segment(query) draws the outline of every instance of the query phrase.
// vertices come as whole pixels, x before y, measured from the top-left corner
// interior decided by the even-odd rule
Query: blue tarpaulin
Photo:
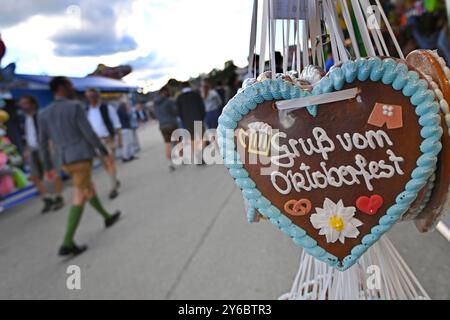
[[[14,89],[10,90],[13,98],[14,100],[18,101],[22,96],[27,95],[32,95],[37,100],[40,107],[43,107],[47,105],[51,102],[53,101],[53,96],[49,89],[45,89],[47,90],[41,89],[27,89],[17,88],[19,89]]]
[[[122,81],[98,76],[89,76],[85,77],[68,77],[72,82],[74,86],[77,91],[84,91],[89,88],[96,88],[104,92],[127,92],[132,91],[137,89],[137,87],[129,85]],[[36,75],[16,74],[15,76],[17,80],[20,80],[39,84],[46,85],[50,82],[53,77],[44,75]]]
[[[33,95],[38,101],[40,107],[44,107],[53,101],[53,96],[49,89],[48,85],[53,76],[39,75],[15,74],[15,80],[19,82],[26,82],[27,86],[19,86],[10,90],[14,100],[17,100],[24,95]],[[122,81],[98,76],[90,76],[86,77],[68,77],[71,81],[77,91],[81,93],[90,88],[95,88],[103,92],[126,93],[137,90],[137,87],[129,85]]]

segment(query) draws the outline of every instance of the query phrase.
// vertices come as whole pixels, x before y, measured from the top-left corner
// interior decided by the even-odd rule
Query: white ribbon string
[[[333,27],[333,26],[330,20],[330,16],[328,8],[327,3],[325,0],[323,3],[323,7],[325,23],[327,30],[328,28],[328,33],[330,38],[330,42],[331,48],[332,53],[335,64],[338,64],[340,61],[339,53],[337,49],[337,44],[335,38],[335,33]]]
[[[324,0],[323,3],[324,16],[326,25],[328,29],[328,32],[330,36],[332,53],[335,64],[339,64],[341,62],[349,60],[347,54],[343,40],[340,36],[334,17],[333,8],[329,5],[332,3],[328,0]]]
[[[248,68],[248,74],[252,74],[254,67],[255,50],[256,46],[257,21],[258,7],[258,0],[254,0],[252,17],[251,28],[250,42],[249,49],[249,54],[248,59],[249,63]],[[254,74],[254,77],[256,77],[256,74]]]
[[[286,39],[285,43],[284,44],[283,51],[282,56],[283,54],[283,70],[284,68],[284,63],[286,66],[286,72],[284,73],[287,73],[288,69],[288,57],[290,42],[290,19],[286,19],[283,23],[283,34],[285,35],[284,39]]]
[[[390,56],[390,53],[384,38],[381,31],[381,27],[379,25],[376,30],[376,34],[378,35],[379,41],[380,41],[382,46],[384,50],[385,56]]]
[[[297,0],[296,13],[295,23],[296,27],[296,63],[298,74],[300,74],[302,70],[301,62],[300,49],[300,26],[299,22],[300,18],[300,1],[302,0]]]
[[[307,107],[313,105],[317,105],[334,102],[352,99],[358,95],[359,89],[357,88],[348,89],[329,93],[322,94],[315,96],[310,96],[294,99],[278,101],[276,102],[276,106],[278,110],[289,110],[302,108]]]
[[[373,57],[377,55],[376,54],[368,32],[364,17],[360,6],[358,2],[358,0],[351,0],[352,5],[356,20],[357,20],[357,24],[360,31],[361,37],[363,41],[364,45],[365,48],[369,57]]]
[[[265,70],[265,55],[267,38],[268,16],[268,0],[263,0],[262,22],[261,30],[260,47],[260,54],[259,69],[259,73],[263,73]]]
[[[323,69],[324,69],[326,64],[323,46],[323,41],[322,34],[323,32],[321,23],[320,23],[322,15],[321,6],[320,7],[318,1],[316,1],[316,19],[319,23],[318,22],[319,27],[318,31],[319,36],[318,43],[318,54],[319,66]]]
[[[357,40],[354,29],[347,3],[347,0],[339,0],[339,3],[341,7],[343,17],[348,30],[352,45],[356,58],[360,58],[361,56]]]
[[[296,63],[296,50],[293,50],[292,58],[291,62],[292,61],[291,71],[292,70],[297,70]]]
[[[309,53],[308,36],[309,32],[308,29],[308,25],[306,21],[305,20],[301,20],[302,32],[302,48],[303,66],[305,67],[309,65],[310,65]]]
[[[367,9],[368,19],[368,24],[371,23],[372,25],[372,29],[375,30],[375,34],[377,37],[379,42],[380,42],[384,51],[385,52],[381,55],[390,56],[390,54],[387,46],[382,33],[381,31],[381,27],[373,9],[369,11],[369,9]],[[366,0],[368,6],[372,7],[368,1]],[[372,16],[371,21],[369,21],[370,17],[371,16]]]
[[[336,7],[337,5],[337,0],[329,0],[328,5],[333,15],[332,16],[335,26],[336,32],[337,30],[339,37],[343,40],[343,44],[345,48],[345,37],[344,32],[339,21],[338,11]]]
[[[318,22],[316,19],[316,1],[314,0],[309,0],[308,3],[308,8],[309,24],[308,28],[309,32],[309,38],[311,47],[312,63],[315,65],[317,65],[316,42],[316,41],[319,35],[318,28],[317,24],[320,23],[320,19]]]
[[[290,37],[291,17],[291,0],[288,0],[288,15],[286,23],[286,41],[284,49],[283,60],[283,71],[285,74],[287,73],[289,57]]]
[[[336,34],[331,30],[333,30],[333,26],[332,23],[328,22],[327,25],[328,30],[330,30],[329,34],[330,36],[330,41],[333,55],[333,59],[335,64],[339,64],[341,62],[340,51],[338,50],[338,46],[336,38]],[[328,20],[328,18],[324,19],[327,20]]]
[[[340,61],[344,62],[348,60],[349,58],[347,50],[345,48],[345,44],[344,42],[345,40],[343,32],[339,25],[339,21],[338,21],[336,12],[333,8],[332,1],[328,0],[327,7],[329,12],[331,23],[333,27],[335,36],[335,39],[339,53],[340,57]]]
[[[286,42],[287,42],[286,31],[285,21],[282,20],[281,22],[282,28],[282,36],[283,52],[283,61],[282,66],[283,70],[283,74],[286,74],[287,72],[287,64],[286,53],[286,49],[288,46]]]
[[[354,266],[342,272],[335,269],[309,255],[302,251],[299,268],[293,284],[289,293],[283,295],[278,299],[287,300],[353,300],[358,299],[375,300],[431,299],[387,237],[385,235],[367,251]],[[369,289],[368,272],[373,266],[377,266],[380,280],[379,287]]]
[[[300,22],[302,30],[302,59],[303,67],[310,65],[309,52],[309,26],[306,20],[302,19]],[[301,12],[307,14],[307,8],[304,6],[307,6],[307,2],[303,0],[299,3],[301,3],[301,9],[300,7]]]
[[[275,48],[276,23],[276,21],[274,15],[274,11],[273,0],[269,0],[270,7],[269,8],[269,19],[270,25],[269,23],[270,37],[270,63],[272,74],[272,79],[275,79],[277,70],[276,69]]]
[[[373,11],[371,9],[370,3],[369,5],[368,0],[359,0],[361,6],[363,10],[362,10],[366,19],[366,25],[370,32],[375,43],[376,48],[380,56],[384,55],[382,47],[377,35],[373,26],[369,28],[368,24],[370,17],[369,11]]]
[[[295,43],[296,45],[297,31],[297,26],[295,18],[295,15],[293,21],[294,31],[293,35],[294,43],[294,49],[292,53],[291,68],[291,70],[297,70],[296,63],[296,48]]]
[[[350,0],[352,8],[348,4],[348,0],[282,0],[287,2],[287,11],[281,19],[282,29],[283,57],[282,66],[283,72],[287,73],[289,67],[301,73],[302,69],[312,63],[324,68],[325,62],[322,40],[322,30],[321,19],[323,19],[330,37],[331,49],[336,64],[347,61],[351,57],[345,45],[345,38],[339,20],[341,15],[345,23],[354,53],[357,58],[361,57],[361,53],[356,35],[355,25],[359,28],[363,44],[369,57],[379,55],[391,56],[379,24],[375,18],[370,0]],[[275,77],[277,64],[276,57],[276,34],[277,22],[274,9],[274,2],[279,0],[254,0],[251,28],[248,61],[248,74],[256,73],[258,66],[260,74],[265,72],[266,50],[269,50],[269,69],[273,71],[273,77]],[[379,0],[375,0],[377,8],[386,26],[398,54],[401,59],[405,58],[382,6]],[[262,22],[260,28],[260,55],[259,66],[255,62],[256,42],[258,35],[258,7],[262,1]],[[354,26],[350,13],[353,8],[356,21]],[[307,15],[307,20],[299,20],[303,11]],[[296,47],[289,58],[291,44]],[[338,17],[338,5],[342,11]],[[294,42],[291,42],[293,32]],[[290,58],[292,58],[291,65],[289,65]],[[292,23],[294,29],[291,33]],[[291,10],[295,7],[295,11]]]

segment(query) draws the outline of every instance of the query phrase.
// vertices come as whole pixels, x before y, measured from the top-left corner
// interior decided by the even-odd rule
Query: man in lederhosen
[[[39,128],[37,118],[37,113],[39,108],[37,100],[32,95],[27,95],[20,98],[19,104],[25,115],[25,121],[24,126],[26,146],[24,157],[28,163],[30,172],[28,178],[36,187],[44,203],[41,213],[44,214],[52,210],[58,210],[64,206],[64,200],[62,196],[63,186],[62,180],[58,174],[54,180],[54,195],[49,195],[43,181],[44,167],[39,154]],[[60,164],[57,160],[57,150],[53,147],[52,153],[53,157],[53,165],[57,172],[60,172]]]
[[[101,159],[104,167],[110,177],[111,185],[111,190],[108,198],[113,199],[117,197],[120,183],[117,177],[117,170],[115,162],[116,148],[116,136],[119,148],[122,148],[122,141],[121,124],[116,110],[110,105],[101,100],[100,93],[97,89],[92,88],[87,90],[85,94],[88,101],[89,107],[87,113],[88,120],[97,135],[109,151],[109,155]]]

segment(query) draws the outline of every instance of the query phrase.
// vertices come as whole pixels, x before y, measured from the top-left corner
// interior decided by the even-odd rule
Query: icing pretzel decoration
[[[303,216],[308,214],[311,210],[312,206],[311,202],[307,199],[301,199],[299,200],[290,200],[285,203],[284,208],[286,212],[287,213],[293,216]]]

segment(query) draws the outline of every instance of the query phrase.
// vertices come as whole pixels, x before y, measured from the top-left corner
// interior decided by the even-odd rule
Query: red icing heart
[[[364,196],[359,197],[356,201],[356,207],[361,211],[369,215],[375,215],[380,207],[382,206],[384,201],[382,197],[379,195],[375,194],[370,197]]]

